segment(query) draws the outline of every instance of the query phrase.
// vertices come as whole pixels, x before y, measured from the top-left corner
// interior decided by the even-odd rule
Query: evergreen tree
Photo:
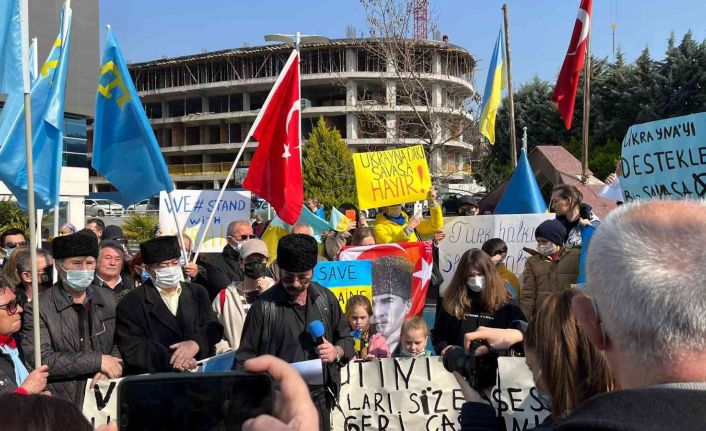
[[[308,137],[308,142],[303,143],[303,173],[305,196],[315,197],[328,210],[343,203],[352,203],[357,206],[357,198],[353,165],[352,154],[336,127],[328,128],[323,118],[319,118],[317,124]]]

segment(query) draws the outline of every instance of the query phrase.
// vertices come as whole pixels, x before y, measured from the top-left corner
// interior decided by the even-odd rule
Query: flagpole
[[[182,254],[186,262],[188,263],[189,257],[186,251],[183,235],[182,227],[179,222],[178,218],[176,214],[176,210],[174,210],[174,203],[175,201],[170,190],[167,193],[170,204],[173,210],[172,213],[178,233],[177,232],[177,237],[179,242]],[[191,245],[193,249],[193,244],[191,244]]]
[[[504,3],[502,8],[504,17],[505,45],[507,68],[508,102],[509,108],[509,127],[511,151],[510,150],[511,160],[513,167],[517,167],[517,156],[515,123],[514,106],[514,99],[512,79],[511,53],[510,46],[509,23],[509,6]]]
[[[41,367],[39,299],[37,272],[37,235],[36,212],[34,189],[32,124],[31,105],[31,90],[29,80],[29,53],[28,20],[28,7],[27,0],[21,0],[20,8],[22,32],[23,62],[24,88],[25,145],[26,152],[27,174],[28,211],[29,225],[31,268],[31,282],[33,317],[34,357],[34,369]]]
[[[583,184],[587,184],[589,179],[589,163],[588,159],[589,143],[589,132],[590,110],[590,76],[591,60],[590,51],[591,29],[589,26],[588,34],[586,40],[586,55],[584,67],[584,86],[583,109],[583,134],[582,157],[582,168],[581,181]]]
[[[233,163],[217,197],[214,208],[218,208],[228,183],[233,176],[236,166],[242,155],[246,146],[251,138],[261,119],[271,99],[284,78],[284,71],[287,71],[296,57],[298,57],[298,51],[293,50],[291,54],[267,97],[259,111],[258,115],[251,126],[245,139]],[[196,262],[200,252],[203,241],[212,223],[216,211],[211,211],[205,227],[200,237],[192,262]]]

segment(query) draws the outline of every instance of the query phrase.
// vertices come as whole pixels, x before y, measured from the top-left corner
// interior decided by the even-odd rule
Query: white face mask
[[[82,292],[86,290],[94,280],[95,270],[65,270],[65,277],[63,277],[64,283],[73,290],[77,292]]]
[[[177,286],[179,282],[183,280],[182,268],[179,265],[163,268],[159,268],[155,270],[155,277],[154,284],[158,287],[164,289],[168,289],[173,288]]]
[[[555,250],[555,245],[552,243],[550,243],[544,246],[538,245],[537,250],[540,253],[545,256],[548,256],[552,254]]]
[[[486,280],[485,276],[470,276],[467,281],[467,285],[472,291],[477,292],[482,292],[485,286]]]

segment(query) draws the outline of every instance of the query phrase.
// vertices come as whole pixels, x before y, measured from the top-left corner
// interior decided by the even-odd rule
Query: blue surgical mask
[[[76,292],[83,292],[90,286],[94,279],[95,274],[95,270],[65,270],[65,276],[61,278],[67,286]]]
[[[146,268],[143,268],[142,270],[141,277],[141,281],[144,283],[150,279],[150,277],[149,273]]]
[[[9,259],[17,247],[5,247],[4,249],[6,253],[6,258]]]

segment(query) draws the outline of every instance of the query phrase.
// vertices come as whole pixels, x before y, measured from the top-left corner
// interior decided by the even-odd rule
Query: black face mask
[[[252,279],[256,279],[260,278],[264,276],[266,272],[266,263],[262,262],[249,262],[244,265],[244,273],[247,277]]]
[[[51,287],[53,284],[53,266],[51,265],[47,265],[44,270],[43,274],[40,275],[38,282],[39,285],[43,287]]]

